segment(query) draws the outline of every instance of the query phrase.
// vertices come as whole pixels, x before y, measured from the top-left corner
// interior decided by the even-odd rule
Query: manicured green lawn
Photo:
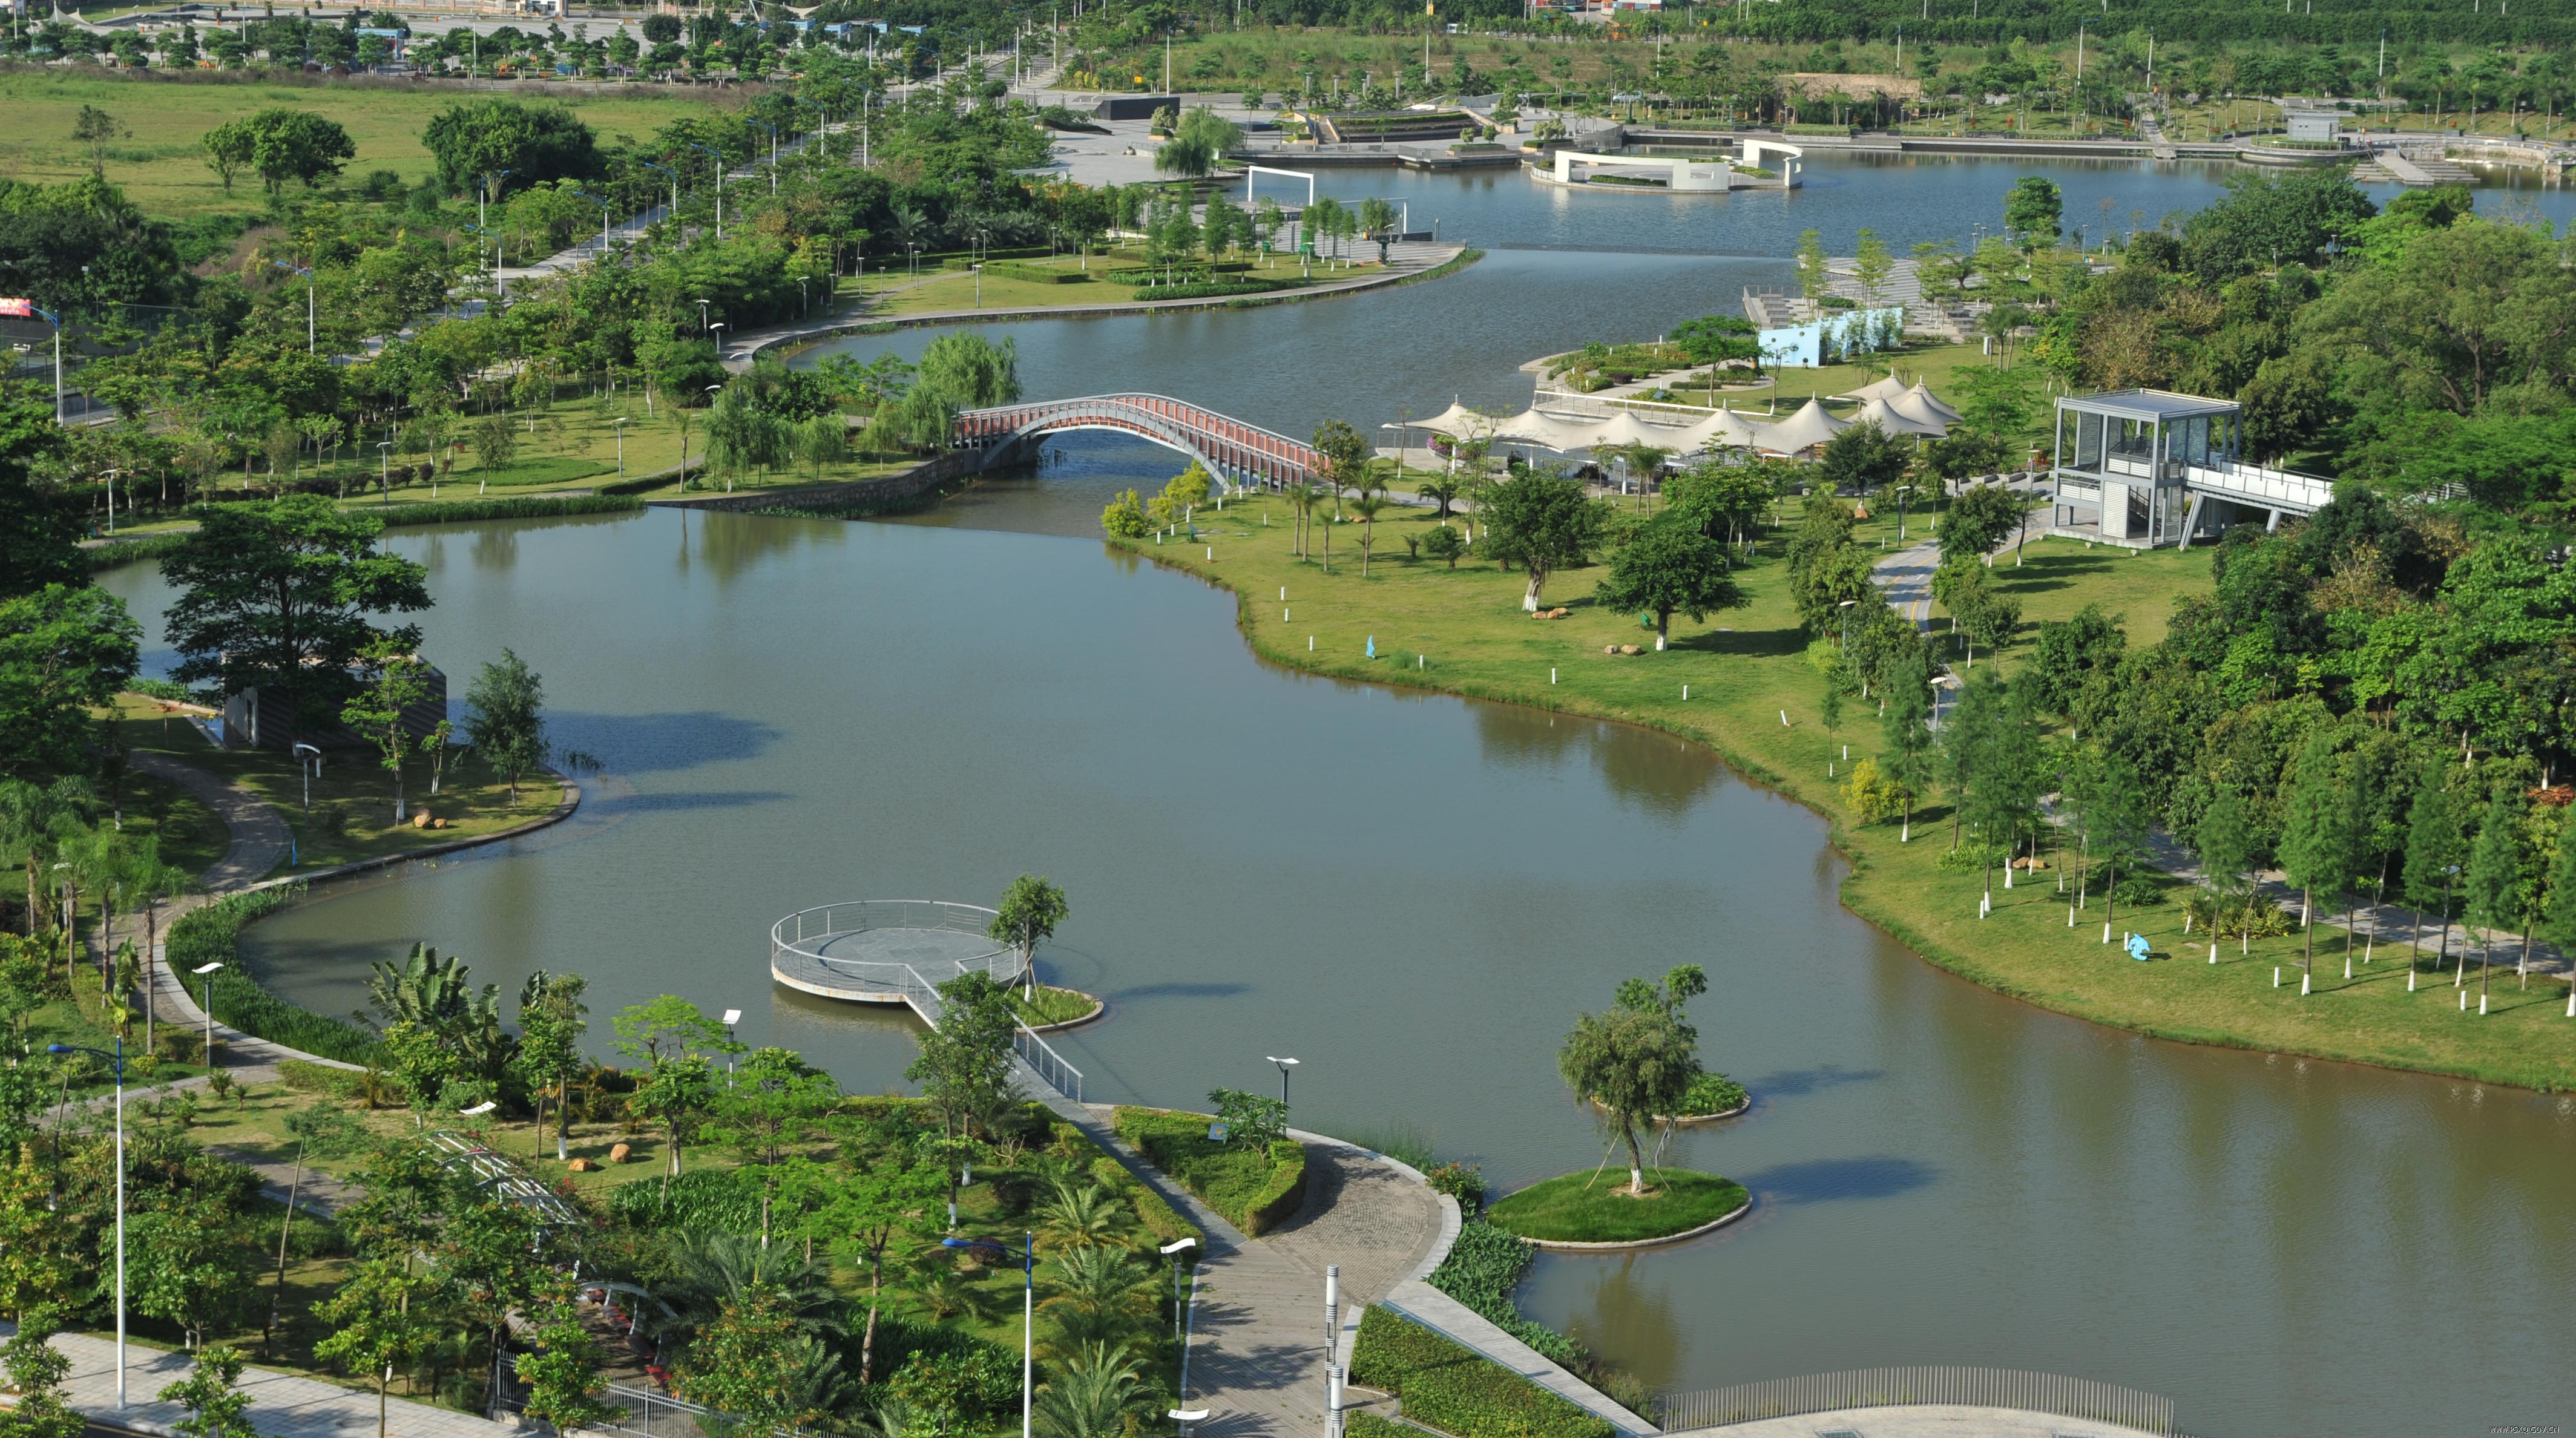
[[[2505,976],[2489,1017],[2459,1013],[2448,988],[2406,994],[2403,961],[2389,956],[2342,982],[2339,946],[2315,996],[2271,987],[2271,967],[2297,952],[2296,936],[2257,943],[2249,956],[2227,950],[2215,966],[2185,946],[2180,903],[2118,911],[2116,929],[2140,928],[2158,952],[2194,962],[2132,963],[2102,944],[2099,897],[2073,926],[2050,878],[1997,891],[1993,917],[1978,918],[1979,875],[1938,870],[1949,815],[1937,800],[1917,811],[1912,844],[1900,844],[1897,826],[1852,824],[1827,767],[1878,752],[1878,727],[1863,705],[1847,701],[1838,731],[1820,724],[1823,679],[1803,657],[1807,641],[1788,603],[1778,535],[1765,537],[1760,561],[1740,574],[1750,604],[1697,624],[1676,617],[1670,652],[1605,656],[1604,643],[1652,643],[1633,615],[1606,611],[1589,598],[1599,568],[1555,576],[1546,597],[1572,610],[1563,620],[1532,620],[1518,608],[1525,578],[1476,562],[1405,561],[1401,534],[1431,525],[1427,512],[1379,522],[1372,577],[1361,579],[1358,524],[1331,525],[1333,570],[1289,556],[1288,509],[1275,499],[1229,504],[1199,543],[1133,544],[1137,553],[1234,587],[1241,625],[1261,655],[1297,670],[1463,694],[1648,725],[1706,743],[1748,773],[1825,815],[1852,867],[1844,902],[1933,962],[2000,992],[2099,1023],[2187,1040],[2420,1069],[2544,1089],[2576,1086],[2564,980],[2535,979],[2526,993]],[[2154,642],[2175,593],[2208,592],[2207,555],[2162,553],[2136,559],[2055,543],[2034,547],[2020,574],[2031,620],[2070,614],[2090,596],[2128,614],[2132,643]]]
[[[1579,1171],[1551,1178],[1517,1191],[1488,1207],[1485,1220],[1523,1238],[1563,1242],[1633,1242],[1668,1237],[1712,1223],[1741,1208],[1750,1199],[1745,1187],[1721,1176],[1676,1169],[1647,1168],[1646,1177],[1652,1193],[1642,1199],[1625,1194],[1626,1171],[1615,1164],[1596,1170]]]
[[[200,140],[215,126],[269,107],[284,106],[332,118],[347,129],[357,149],[345,172],[354,181],[381,167],[414,184],[432,172],[432,161],[420,138],[431,117],[469,97],[467,92],[442,88],[362,88],[348,84],[263,82],[215,76],[177,80],[93,68],[16,67],[0,78],[0,173],[31,182],[60,183],[89,173],[88,147],[70,138],[74,118],[84,104],[108,111],[132,132],[108,148],[105,176],[155,217],[186,218],[212,213],[256,214],[265,201],[258,179],[237,177],[229,195],[205,162]],[[606,139],[615,134],[645,135],[675,119],[709,110],[697,91],[675,86],[670,97],[602,97],[567,89],[562,98]],[[553,96],[536,90],[513,98],[544,102]]]
[[[1077,990],[1042,984],[1037,987],[1035,1002],[1023,1001],[1017,988],[1013,990],[1014,1007],[1022,1022],[1034,1027],[1069,1022],[1086,1017],[1098,1006],[1098,1000]]]

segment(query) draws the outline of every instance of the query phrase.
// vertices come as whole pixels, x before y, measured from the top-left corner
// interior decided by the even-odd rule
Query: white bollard
[[[2464,988],[2459,991],[2459,1010],[2465,1013],[2467,1005],[2467,996]]]
[[[1848,761],[1848,744],[1841,745],[1841,756],[1844,761]]]
[[[2407,992],[2411,994],[2416,991],[2416,985],[2417,971],[2410,965]],[[2576,1012],[2576,993],[2571,993],[2571,1010]]]
[[[1208,546],[1206,552],[1206,559],[1212,562],[1213,556],[1212,546]]]
[[[1417,670],[1425,668],[1426,656],[1419,654],[1417,656]]]
[[[1786,717],[1784,709],[1778,712],[1783,727],[1790,727],[1789,722]]]
[[[2481,994],[2479,1001],[2479,1012],[2481,1016],[2485,1016],[2488,1011],[2488,1000],[2486,995]]]
[[[2076,910],[2074,905],[2070,904],[2068,910],[2067,927],[2071,928],[2075,927],[2076,921]]]
[[[1689,698],[1689,685],[1685,683],[1682,687],[1682,699],[1686,702]]]
[[[1551,685],[1555,685],[1558,682],[1557,671],[1556,667],[1551,667]]]
[[[2107,944],[2111,941],[2110,924],[2106,921],[2102,934],[2101,943]]]
[[[1289,622],[1293,611],[1291,607],[1283,607],[1283,622]]]
[[[1283,585],[1278,593],[1283,605],[1286,601],[1286,589]]]
[[[1315,636],[1310,635],[1309,640],[1309,651],[1313,652],[1315,648]]]
[[[2272,986],[2277,989],[2281,986],[2280,968],[2276,965],[2273,969],[2272,981]]]

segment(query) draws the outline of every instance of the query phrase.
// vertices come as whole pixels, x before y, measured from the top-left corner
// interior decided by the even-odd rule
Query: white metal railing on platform
[[[1764,1381],[1662,1397],[1657,1404],[1660,1428],[1671,1434],[1767,1418],[1847,1409],[1935,1404],[2012,1409],[2115,1424],[2159,1435],[2173,1433],[2173,1400],[2112,1384],[2051,1374],[1973,1367],[1903,1367],[1859,1370]]]
[[[772,964],[789,954],[855,979],[872,991],[896,995],[928,1025],[938,1028],[945,1004],[936,986],[907,961],[839,958],[823,951],[829,941],[857,933],[897,929],[946,931],[987,937],[997,912],[977,906],[930,900],[863,900],[822,906],[787,916],[772,926]],[[1024,1023],[1015,1019],[1014,1048],[1035,1077],[1078,1103],[1082,1099],[1083,1075]],[[1016,947],[1005,945],[989,952],[951,961],[955,977],[976,971],[1001,983],[1024,978],[1027,968]]]
[[[2187,465],[2187,481],[2192,487],[2228,499],[2244,499],[2250,502],[2298,508],[2312,512],[2333,500],[2333,479],[2254,464],[2233,463],[2222,466]]]

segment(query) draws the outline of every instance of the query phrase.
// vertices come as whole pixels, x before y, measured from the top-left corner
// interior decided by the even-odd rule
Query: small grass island
[[[1722,1176],[1683,1169],[1647,1168],[1647,1192],[1639,1197],[1612,1167],[1555,1176],[1514,1192],[1489,1206],[1484,1218],[1498,1228],[1544,1246],[1576,1244],[1646,1244],[1669,1240],[1722,1223],[1747,1208],[1751,1197],[1743,1185]]]

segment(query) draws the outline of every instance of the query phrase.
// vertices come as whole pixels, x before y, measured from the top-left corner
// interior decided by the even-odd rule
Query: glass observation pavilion
[[[2241,433],[2240,406],[2233,402],[2150,390],[2131,390],[2057,399],[2053,478],[2060,529],[2097,528],[2101,540],[2146,548],[2188,537],[2193,508],[2194,470],[2225,472],[2235,470]],[[2085,526],[2081,510],[2092,509],[2093,526]]]

